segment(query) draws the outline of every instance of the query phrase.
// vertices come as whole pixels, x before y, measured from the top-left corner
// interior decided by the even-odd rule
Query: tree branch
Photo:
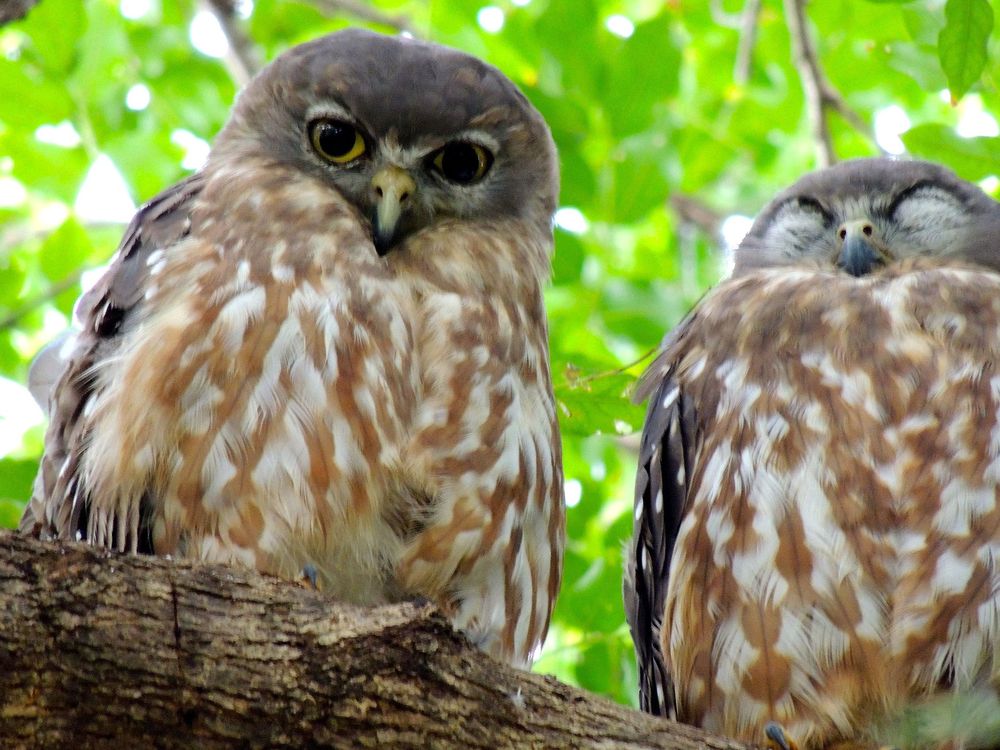
[[[25,17],[28,13],[40,0],[0,0],[0,26],[19,20]]]
[[[475,649],[432,607],[404,604],[365,609],[339,603],[301,586],[237,568],[103,552],[82,544],[45,543],[8,533],[0,534],[0,746],[89,749],[135,747],[215,749],[236,747],[551,748],[617,747],[740,750],[741,745],[691,728],[639,713],[545,677],[508,668]]]
[[[835,110],[855,129],[876,144],[873,131],[856,112],[852,110],[840,94],[827,79],[820,65],[813,39],[808,30],[804,6],[806,0],[784,0],[785,17],[791,39],[794,63],[802,83],[809,117],[817,150],[817,163],[819,167],[828,166],[837,160],[826,116],[827,109]]]
[[[255,44],[242,28],[236,18],[235,6],[232,0],[203,0],[205,6],[217,19],[229,43],[229,50],[224,60],[232,78],[239,88],[243,88],[263,66],[263,61]]]
[[[326,14],[335,15],[346,14],[359,20],[381,25],[414,35],[419,36],[406,15],[389,15],[356,0],[307,0],[313,5]]]
[[[746,0],[740,19],[740,35],[733,75],[735,83],[743,85],[748,82],[752,70],[753,52],[756,45],[757,31],[757,26],[762,4],[761,0]]]
[[[825,117],[823,95],[823,77],[811,38],[806,27],[804,0],[783,0],[787,24],[791,38],[794,63],[800,77],[817,152],[817,166],[824,167],[831,165],[836,159],[828,124]]]
[[[719,242],[721,235],[721,227],[724,216],[714,209],[693,196],[677,193],[670,196],[669,204],[677,215],[681,222],[695,226],[707,235],[714,241]]]
[[[0,331],[4,331],[12,328],[24,317],[47,302],[51,301],[69,289],[79,284],[83,273],[83,268],[70,274],[62,280],[53,284],[31,298],[2,318],[0,318]]]

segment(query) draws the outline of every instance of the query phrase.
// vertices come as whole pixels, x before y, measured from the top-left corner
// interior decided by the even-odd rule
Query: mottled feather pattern
[[[549,276],[556,180],[554,151],[545,124],[503,75],[470,57],[419,42],[351,30],[291,50],[250,85],[202,171],[144,206],[133,222],[106,277],[80,304],[85,330],[55,391],[46,454],[21,530],[46,538],[82,538],[98,546],[245,565],[292,579],[314,568],[320,588],[337,598],[370,605],[420,596],[433,599],[480,648],[518,667],[530,666],[545,636],[561,575],[564,528],[560,443],[549,368],[542,286]],[[371,162],[333,170],[311,150],[305,130],[316,99],[344,108],[339,92],[385,53],[437,67],[442,81],[467,67],[491,87],[490,110],[478,117],[478,101],[465,102],[477,127],[496,127],[497,176],[463,191],[424,171],[428,158],[395,146],[426,136],[392,123],[427,120],[435,99],[409,96],[381,114],[390,133],[373,130]],[[386,256],[375,250],[369,211],[378,207],[374,188],[357,175],[388,165],[413,170],[419,195],[459,206],[416,217]],[[531,193],[512,210],[491,199],[509,173],[521,188]],[[360,92],[357,121],[371,122],[363,107],[386,107],[396,98]],[[320,81],[332,94],[298,80],[318,65],[345,75]],[[432,113],[435,125],[457,126],[461,112]],[[516,161],[533,150],[531,165],[517,170]]]
[[[89,439],[88,420],[82,418],[92,407],[95,365],[109,355],[120,342],[120,327],[141,302],[140,291],[148,274],[147,259],[151,254],[180,240],[189,231],[188,204],[201,188],[202,175],[195,175],[162,193],[141,208],[131,222],[105,276],[77,302],[76,313],[83,323],[83,330],[71,341],[62,344],[69,352],[61,374],[49,396],[48,411],[50,419],[43,456],[31,499],[21,520],[20,531],[45,538],[57,534],[71,538],[86,531],[80,525],[88,500],[86,487],[80,484],[78,463]],[[129,546],[149,550],[148,539],[144,546],[135,517],[120,525],[117,532],[123,546],[127,527],[133,531]],[[60,498],[59,502],[51,502],[48,498]]]
[[[650,401],[637,492],[635,557],[649,562],[636,571],[641,606],[629,607],[632,627],[652,627],[676,694],[677,718],[747,740],[761,741],[765,721],[778,720],[795,739],[812,747],[855,736],[876,719],[939,689],[964,690],[990,683],[998,670],[993,654],[1000,639],[1000,574],[994,562],[1000,547],[1000,331],[1000,276],[959,262],[913,259],[859,279],[816,266],[752,271],[722,284],[708,295],[672,339],[646,377],[659,385]],[[692,442],[675,437],[688,401],[697,404],[697,430]],[[671,682],[657,677],[646,682],[643,690],[669,689]],[[668,577],[658,568],[676,536]],[[685,465],[687,486],[663,473]],[[656,698],[644,696],[644,705],[655,709]]]

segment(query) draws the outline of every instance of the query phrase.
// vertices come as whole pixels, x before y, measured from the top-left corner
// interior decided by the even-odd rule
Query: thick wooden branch
[[[43,543],[6,533],[0,535],[0,748],[227,748],[231,747],[556,748],[740,748],[738,744],[630,710],[545,677],[507,668],[473,648],[433,607],[407,604],[365,609],[341,604],[305,587],[239,569],[147,557],[111,555],[80,544]]]

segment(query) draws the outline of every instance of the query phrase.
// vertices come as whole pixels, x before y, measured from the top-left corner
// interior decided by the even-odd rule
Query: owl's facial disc
[[[372,178],[371,185],[374,196],[374,206],[371,218],[373,242],[379,256],[385,256],[397,241],[400,227],[400,218],[409,205],[412,196],[416,189],[416,184],[408,172],[391,164],[379,170]]]

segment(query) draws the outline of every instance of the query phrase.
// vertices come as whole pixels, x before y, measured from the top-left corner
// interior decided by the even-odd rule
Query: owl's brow
[[[927,189],[932,189],[936,191],[946,192],[958,201],[962,200],[961,196],[947,185],[928,179],[922,179],[914,183],[897,194],[888,205],[885,210],[885,216],[892,218],[902,203],[920,191]]]
[[[817,212],[823,217],[824,223],[828,224],[834,222],[834,216],[819,200],[808,195],[794,195],[789,197],[777,205],[772,212],[772,216],[776,218],[788,207],[808,209]]]
[[[487,148],[492,151],[495,156],[500,151],[500,142],[493,136],[487,132],[476,128],[469,128],[458,132],[449,137],[449,141],[457,141],[473,143]]]
[[[348,108],[341,102],[335,99],[329,99],[323,103],[311,106],[307,111],[305,118],[306,122],[310,122],[315,119],[323,117],[344,120],[356,125],[360,124],[358,120]]]

